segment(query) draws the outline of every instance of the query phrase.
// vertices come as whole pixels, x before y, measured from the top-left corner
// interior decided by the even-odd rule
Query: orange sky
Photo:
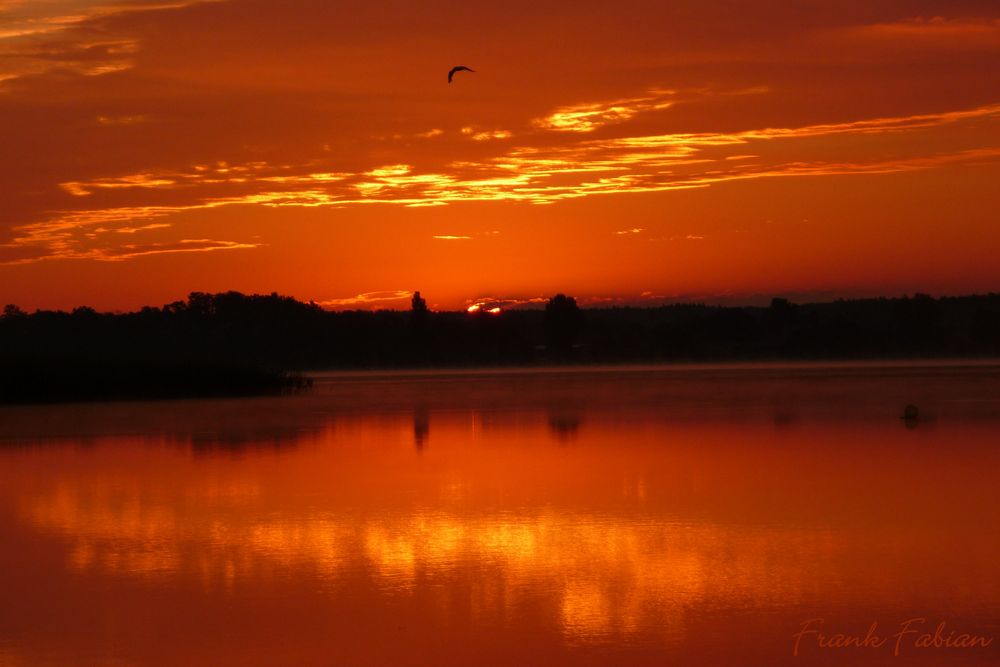
[[[434,308],[458,308],[483,297],[516,302],[567,291],[586,305],[684,300],[749,301],[778,293],[798,300],[923,291],[937,294],[1000,291],[1000,190],[1000,8],[994,0],[680,2],[434,3],[307,0],[0,0],[0,302],[35,308],[127,309],[174,300],[193,290],[275,291],[337,307],[406,307],[409,290],[420,289]],[[458,63],[477,69],[446,84],[446,71]]]

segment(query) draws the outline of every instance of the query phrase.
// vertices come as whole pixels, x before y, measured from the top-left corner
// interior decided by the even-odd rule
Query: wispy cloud
[[[147,256],[163,254],[197,253],[258,248],[263,244],[211,239],[181,239],[176,241],[142,243],[108,244],[86,248],[67,245],[55,249],[51,246],[25,246],[11,249],[25,251],[21,253],[5,252],[10,246],[0,246],[0,265],[24,264],[53,259],[68,259],[116,262]],[[142,230],[138,229],[130,230],[119,230],[125,233],[133,233]],[[142,229],[149,229],[163,225],[143,227]]]
[[[504,310],[521,306],[539,306],[548,302],[549,298],[544,296],[522,297],[500,296],[481,296],[474,299],[467,300],[465,305],[468,312],[499,312],[499,310]]]
[[[513,133],[508,130],[495,130],[477,131],[473,128],[467,127],[462,129],[462,133],[468,136],[475,141],[484,141],[508,139],[512,137]]]
[[[96,244],[91,235],[95,227],[136,227],[179,212],[236,205],[303,208],[390,205],[409,207],[441,206],[461,202],[518,202],[545,204],[600,195],[622,195],[709,187],[722,183],[755,179],[899,173],[960,164],[982,164],[1000,161],[1000,145],[871,159],[872,151],[860,151],[857,160],[828,159],[813,140],[832,137],[856,137],[859,142],[907,134],[913,137],[946,126],[978,127],[1000,125],[1000,103],[961,110],[788,127],[773,127],[725,132],[647,134],[594,138],[588,131],[569,141],[551,141],[565,134],[555,129],[542,132],[533,142],[504,148],[498,144],[496,154],[475,160],[461,160],[424,172],[415,164],[389,163],[354,172],[338,170],[331,158],[315,158],[301,165],[219,161],[161,173],[151,170],[130,174],[64,182],[60,186],[70,196],[67,208],[39,222],[19,226],[8,246],[48,248],[48,256],[82,257]],[[771,145],[811,141],[811,158],[789,161],[787,148],[768,150]],[[145,204],[153,194],[182,192],[186,203]],[[434,240],[469,240],[465,234],[437,234]],[[102,207],[87,209],[86,202],[100,191]],[[641,227],[617,231],[621,235],[641,233]],[[839,141],[836,154],[843,154],[848,144]],[[128,203],[118,206],[106,204],[119,198]]]
[[[675,91],[661,90],[654,90],[647,96],[627,98],[604,102],[592,102],[560,107],[545,117],[535,120],[534,124],[543,129],[561,131],[586,133],[591,132],[605,125],[623,122],[643,112],[667,109],[674,104]]]
[[[182,8],[193,5],[214,2],[223,2],[228,0],[178,0],[171,2],[135,0],[130,1],[106,2],[91,0],[69,0],[62,2],[41,2],[37,0],[9,3],[0,7],[4,12],[5,25],[0,28],[0,39],[5,39],[58,32],[95,19],[121,14]]]
[[[405,301],[413,296],[413,292],[408,290],[390,290],[386,291],[378,291],[359,294],[352,297],[336,298],[326,300],[318,302],[320,306],[328,308],[362,308],[380,305],[388,303]]]
[[[118,261],[135,257],[159,254],[166,254],[200,252],[211,252],[225,250],[252,249],[260,246],[260,244],[208,239],[183,239],[178,241],[170,242],[143,244],[125,244],[116,249],[105,249],[95,250],[81,258],[101,259],[105,261]]]
[[[89,196],[93,190],[100,189],[143,188],[159,188],[177,185],[177,180],[147,173],[140,173],[114,178],[92,180],[86,183],[74,182],[61,183],[60,187],[71,194],[77,196]]]
[[[140,114],[136,115],[100,116],[96,118],[97,123],[104,126],[123,126],[134,125],[149,121],[149,117],[145,115]]]
[[[141,232],[158,229],[163,229],[172,227],[169,223],[154,223],[135,227],[120,227],[113,230],[115,233],[124,234],[135,234]],[[94,232],[103,232],[110,231],[103,228],[99,228]]]
[[[865,39],[883,41],[908,41],[920,43],[926,46],[935,44],[970,48],[985,47],[1000,47],[1000,18],[986,17],[974,17],[948,18],[940,16],[932,17],[914,17],[898,21],[851,27],[843,30],[846,35]]]
[[[221,0],[132,1],[107,3],[90,0],[67,0],[63,2],[30,2],[12,3],[3,7],[2,23],[0,27],[0,82],[60,69],[88,76],[95,76],[128,69],[139,46],[134,38],[114,35],[97,25],[103,20],[119,15],[177,9],[199,4],[227,1]]]

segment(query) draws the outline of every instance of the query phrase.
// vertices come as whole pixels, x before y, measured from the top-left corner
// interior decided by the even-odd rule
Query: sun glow
[[[787,292],[837,297],[921,291],[944,294],[995,290],[1000,269],[986,251],[1000,241],[994,184],[1000,171],[999,15],[983,1],[970,12],[933,0],[923,14],[844,0],[835,19],[814,8],[790,13],[777,2],[754,10],[718,12],[719,0],[680,7],[646,0],[623,12],[593,8],[568,14],[566,2],[496,15],[479,5],[458,13],[430,9],[398,22],[354,4],[305,2],[292,13],[278,3],[247,13],[241,0],[28,1],[0,0],[1,147],[0,283],[4,300],[26,308],[134,309],[212,288],[284,293],[306,301],[334,300],[419,284],[441,310],[517,308],[508,297],[568,292],[588,303],[649,292],[724,299]],[[454,58],[452,36],[475,33],[485,51],[505,54],[450,86],[435,64]],[[367,26],[334,38],[310,29],[319,25]],[[524,38],[523,48],[504,51],[499,34]],[[523,77],[543,60],[557,77]],[[566,27],[554,41],[549,24]]]

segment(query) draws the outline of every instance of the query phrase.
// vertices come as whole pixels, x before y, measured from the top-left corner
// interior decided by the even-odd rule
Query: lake
[[[0,665],[989,665],[1000,659],[1000,531],[1000,366],[988,364],[784,365],[318,374],[311,394],[273,398],[0,407]],[[900,418],[909,403],[920,408],[917,420]]]

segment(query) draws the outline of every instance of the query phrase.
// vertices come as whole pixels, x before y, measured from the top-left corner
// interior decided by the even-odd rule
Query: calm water
[[[290,398],[2,408],[0,415],[0,665],[561,665],[847,665],[1000,665],[1000,367],[802,367],[320,376],[314,394]],[[989,647],[917,647],[917,635],[904,635],[893,657],[899,624],[917,616],[928,620],[913,629],[996,638]],[[820,648],[814,635],[803,635],[796,657],[794,636],[808,619],[824,619],[819,631],[864,636],[874,621],[882,648]],[[911,401],[921,408],[921,420],[908,423],[898,417]]]

